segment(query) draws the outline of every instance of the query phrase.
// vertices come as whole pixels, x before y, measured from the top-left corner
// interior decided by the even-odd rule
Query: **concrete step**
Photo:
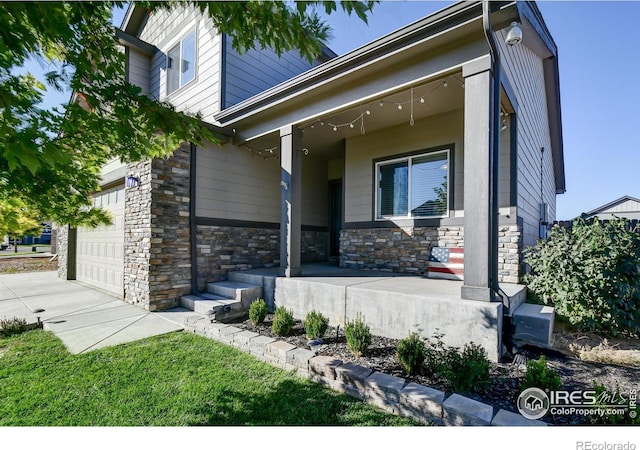
[[[552,347],[553,343],[553,334],[555,315],[555,311],[553,307],[541,305],[524,303],[519,306],[516,310],[512,312],[509,331],[515,344],[520,345],[528,344],[539,347],[548,348]]]
[[[258,274],[248,273],[244,271],[232,271],[228,273],[228,277],[229,281],[239,282],[241,283],[252,284],[258,286],[263,286],[264,276]]]
[[[500,283],[501,292],[501,296],[503,300],[504,310],[505,315],[509,316],[523,304],[526,302],[527,292],[527,288],[525,285],[509,283]]]
[[[213,320],[221,322],[244,316],[247,311],[240,300],[231,299],[209,294],[203,294],[202,296],[190,295],[181,297],[181,305],[186,308],[192,310],[196,313],[206,316]]]
[[[208,293],[221,296],[227,298],[241,301],[244,307],[248,309],[251,303],[258,298],[263,298],[263,290],[262,286],[248,283],[232,281],[223,281],[221,282],[209,283],[207,286]]]

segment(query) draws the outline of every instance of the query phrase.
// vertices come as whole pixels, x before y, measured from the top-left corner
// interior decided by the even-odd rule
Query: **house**
[[[124,165],[115,160],[103,169],[103,190],[94,196],[95,204],[113,212],[114,224],[93,229],[61,227],[57,234],[60,275],[106,289],[150,311],[168,308],[205,291],[210,283],[242,279],[237,271],[280,266],[282,278],[259,277],[275,301],[303,314],[302,304],[325,306],[333,322],[343,322],[357,307],[345,305],[356,291],[345,285],[324,288],[304,286],[302,264],[334,260],[344,269],[368,269],[367,274],[426,274],[433,247],[464,248],[464,282],[432,280],[433,285],[448,292],[447,299],[418,299],[419,290],[409,278],[402,279],[402,292],[391,296],[378,288],[361,295],[394,304],[393,311],[370,313],[374,331],[395,337],[412,323],[437,319],[457,345],[477,335],[493,359],[500,357],[503,316],[517,307],[502,302],[498,290],[521,279],[523,248],[536,242],[542,222],[555,219],[555,196],[565,191],[557,48],[534,2],[491,2],[490,17],[497,47],[492,51],[483,28],[483,2],[458,2],[339,57],[327,50],[314,64],[307,64],[293,53],[277,58],[270,50],[255,50],[239,56],[232,48],[228,36],[218,34],[209,20],[190,8],[151,14],[132,3],[119,36],[128,59],[128,78],[153,97],[173,103],[179,110],[198,111],[226,142],[202,148],[185,142],[171,158]],[[512,46],[504,42],[513,21],[521,25],[522,43]],[[493,89],[494,73],[499,73],[499,89]],[[549,217],[540,216],[542,203]],[[430,322],[425,333],[430,335],[434,324]]]
[[[640,220],[640,199],[629,196],[624,196],[620,198],[592,210],[584,214],[583,217],[588,218],[596,217],[602,220],[609,220],[615,217],[631,220]]]

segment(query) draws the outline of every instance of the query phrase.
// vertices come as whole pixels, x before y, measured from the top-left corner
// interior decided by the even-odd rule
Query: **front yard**
[[[174,333],[79,355],[70,355],[53,333],[37,330],[9,338],[0,338],[0,426],[176,426],[199,425],[296,425],[382,426],[413,425],[410,420],[393,416],[345,395],[341,395],[271,366],[241,352],[205,338],[185,333]]]

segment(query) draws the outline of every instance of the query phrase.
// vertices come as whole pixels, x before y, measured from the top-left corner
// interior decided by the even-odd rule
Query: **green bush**
[[[312,339],[317,339],[323,337],[328,328],[329,324],[328,319],[320,313],[314,310],[313,310],[307,314],[305,321],[305,329],[307,338]]]
[[[293,326],[294,322],[293,316],[292,312],[288,310],[283,307],[277,307],[274,313],[273,321],[272,326],[272,330],[276,335],[281,336],[285,336],[289,334]]]
[[[264,299],[257,299],[253,302],[252,302],[249,308],[249,318],[251,322],[254,326],[264,321],[268,313],[268,309],[266,303]]]
[[[474,343],[466,343],[461,352],[459,348],[445,345],[442,339],[443,335],[436,333],[427,343],[425,351],[425,368],[428,375],[438,378],[454,391],[463,392],[479,391],[488,386],[490,382],[490,369],[491,365],[487,357],[486,351],[480,346]]]
[[[0,336],[4,337],[8,337],[25,332],[28,328],[26,320],[23,318],[14,317],[11,319],[7,319],[6,317],[0,320]]]
[[[541,356],[539,360],[529,360],[527,363],[527,368],[525,376],[521,386],[521,391],[531,387],[536,387],[543,390],[549,390],[549,391],[561,389],[562,385],[561,379],[556,370],[548,366],[547,361],[545,356]]]
[[[348,349],[357,357],[365,355],[369,346],[371,343],[371,335],[369,326],[364,321],[363,317],[359,316],[352,321],[347,321],[345,325],[345,336]]]
[[[417,332],[413,332],[406,338],[399,341],[397,349],[397,357],[400,363],[408,374],[415,374],[425,360],[425,344]]]
[[[533,271],[525,279],[532,297],[540,303],[554,305],[557,314],[578,329],[613,336],[625,335],[636,336],[640,333],[640,229],[629,231],[624,220],[616,219],[604,223],[596,219],[579,219],[575,221],[571,230],[558,226],[554,227],[548,239],[541,241],[526,252],[526,259]]]

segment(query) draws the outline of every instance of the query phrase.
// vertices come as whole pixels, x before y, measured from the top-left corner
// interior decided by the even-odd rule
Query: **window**
[[[376,201],[377,219],[396,218],[418,218],[443,217],[448,215],[448,195],[449,149],[420,155],[376,163],[376,177],[378,184],[376,195]]]
[[[167,52],[167,67],[166,71],[167,81],[167,94],[170,94],[190,82],[195,78],[196,51],[196,45],[195,32],[194,30]]]

